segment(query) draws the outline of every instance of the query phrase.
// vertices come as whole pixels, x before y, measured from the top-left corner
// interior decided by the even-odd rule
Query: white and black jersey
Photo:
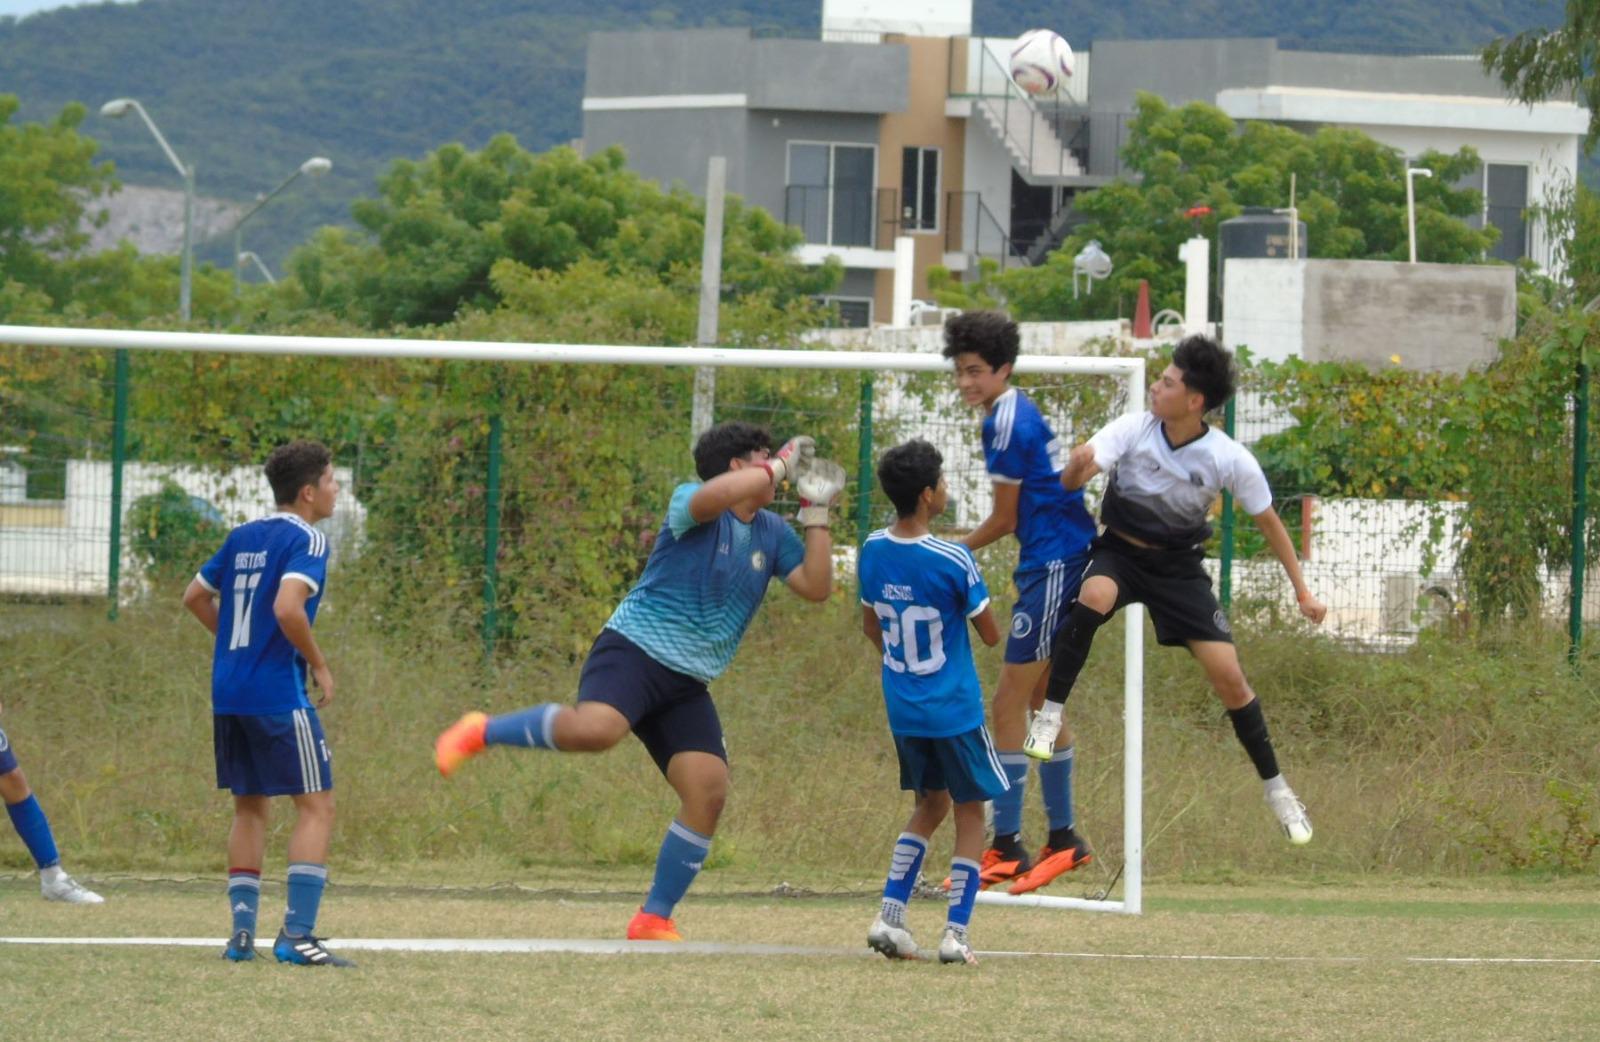
[[[1104,526],[1161,548],[1187,548],[1203,543],[1211,534],[1208,512],[1223,490],[1231,492],[1245,512],[1253,516],[1271,507],[1272,497],[1265,475],[1252,454],[1221,431],[1207,426],[1201,435],[1181,445],[1170,444],[1160,420],[1148,412],[1121,416],[1090,438],[1096,464],[1109,478],[1099,518]]]

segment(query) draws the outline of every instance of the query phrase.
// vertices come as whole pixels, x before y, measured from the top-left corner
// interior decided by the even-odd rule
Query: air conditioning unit
[[[1383,579],[1380,630],[1386,634],[1415,634],[1422,630],[1450,619],[1455,616],[1458,600],[1455,580],[1447,576],[1389,575]]]

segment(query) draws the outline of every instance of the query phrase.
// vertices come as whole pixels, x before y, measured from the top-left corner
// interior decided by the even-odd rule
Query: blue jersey
[[[314,621],[326,577],[328,543],[325,535],[296,515],[284,512],[235,527],[216,554],[201,568],[196,579],[220,598],[219,622],[214,651],[212,681],[213,711],[218,714],[259,715],[286,713],[311,706],[306,695],[307,663],[282,632],[275,617],[274,603],[282,581],[290,577],[306,584],[313,592],[305,603],[307,618]]]
[[[968,619],[980,613],[989,602],[989,593],[968,548],[927,535],[914,539],[897,538],[886,529],[871,533],[861,551],[858,566],[859,600],[877,614],[883,629],[882,683],[891,731],[898,736],[944,738],[982,727],[984,720],[983,700],[968,633]]]
[[[1085,507],[1082,490],[1067,492],[1059,483],[1064,464],[1064,447],[1031,399],[1014,387],[1001,394],[982,422],[982,438],[986,467],[993,482],[1020,485],[1015,534],[1021,546],[1016,571],[1023,572],[1047,566],[1050,562],[1074,558],[1084,553],[1096,533],[1095,521]]]
[[[785,579],[804,559],[804,546],[791,527],[773,512],[761,510],[746,524],[728,510],[709,522],[697,523],[689,513],[689,503],[700,483],[687,483],[675,488],[664,523],[641,576],[606,623],[666,667],[708,682],[725,671],[773,576]]]

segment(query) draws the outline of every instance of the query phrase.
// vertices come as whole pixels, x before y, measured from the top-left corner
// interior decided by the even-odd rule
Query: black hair
[[[1017,324],[1000,311],[974,311],[955,315],[944,323],[945,346],[942,352],[943,358],[952,359],[963,353],[976,353],[995,370],[1005,365],[1015,365],[1020,349],[1020,339]]]
[[[1206,412],[1216,409],[1232,398],[1235,390],[1236,378],[1232,355],[1223,348],[1213,338],[1198,334],[1187,337],[1178,344],[1172,355],[1172,364],[1181,371],[1184,385],[1191,391],[1203,394]]]
[[[301,489],[308,485],[316,485],[332,460],[331,451],[319,442],[298,440],[280,446],[272,452],[264,466],[264,472],[274,493],[276,503],[281,506],[294,504]]]
[[[916,513],[921,494],[926,489],[937,488],[941,477],[942,455],[928,441],[914,439],[888,450],[880,460],[877,470],[879,484],[894,505],[900,518],[911,517]]]
[[[727,471],[732,460],[760,449],[772,449],[772,440],[769,431],[764,427],[740,421],[730,421],[715,426],[704,432],[696,441],[693,452],[697,474],[703,481],[707,481]]]

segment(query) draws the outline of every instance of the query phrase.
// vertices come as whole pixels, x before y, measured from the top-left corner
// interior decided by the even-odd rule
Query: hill
[[[335,170],[321,181],[298,185],[252,223],[248,244],[276,266],[318,224],[347,221],[351,200],[373,192],[374,178],[395,157],[415,157],[451,140],[476,148],[505,130],[537,151],[578,137],[587,34],[608,28],[748,25],[779,33],[816,32],[821,0],[711,0],[695,5],[629,0],[457,0],[445,5],[426,0],[277,0],[269,5],[236,0],[144,0],[67,8],[0,22],[0,90],[20,96],[23,119],[48,120],[68,101],[83,101],[93,112],[110,97],[136,97],[146,106],[180,156],[194,165],[200,194],[245,202],[272,188],[312,154],[330,156]],[[1008,36],[1035,25],[1055,25],[1080,48],[1101,37],[1278,36],[1286,45],[1355,50],[1468,50],[1494,37],[1558,18],[1559,10],[1546,0],[1312,0],[1295,6],[1264,0],[1212,4],[1135,0],[1122,4],[979,0],[975,10],[977,33]],[[172,167],[138,121],[92,118],[85,125],[128,183],[176,188]],[[215,243],[203,256],[225,263],[226,247]]]

